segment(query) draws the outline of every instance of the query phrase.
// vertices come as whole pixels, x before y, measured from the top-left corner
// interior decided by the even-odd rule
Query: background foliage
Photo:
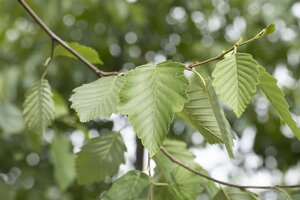
[[[136,66],[150,62],[161,62],[167,59],[184,62],[209,58],[228,48],[242,36],[246,38],[253,35],[273,21],[277,27],[277,31],[263,39],[254,42],[241,48],[240,51],[249,52],[279,80],[279,84],[287,95],[287,99],[298,123],[300,122],[299,68],[300,58],[300,39],[299,35],[300,23],[300,8],[299,2],[289,0],[283,1],[267,0],[225,1],[221,0],[207,1],[192,0],[188,1],[170,0],[166,1],[104,0],[85,0],[43,1],[33,0],[28,2],[56,33],[67,41],[78,42],[92,47],[97,50],[104,64],[98,67],[108,71],[132,69]],[[28,132],[25,128],[21,110],[26,90],[41,77],[43,70],[42,64],[50,54],[51,44],[50,40],[15,1],[0,0],[0,134],[0,195],[12,199],[95,199],[111,185],[112,180],[108,179],[99,184],[80,186],[74,180],[74,174],[72,161],[67,169],[60,167],[61,163],[72,159],[72,151],[78,152],[75,135],[86,137],[112,128],[112,122],[106,121],[79,124],[76,113],[69,109],[71,103],[68,100],[74,88],[86,83],[96,80],[96,76],[78,62],[68,58],[56,58],[51,64],[48,70],[47,77],[54,91],[55,105],[57,110],[55,123],[48,129],[40,142],[38,137]],[[290,130],[280,125],[279,120],[263,97],[257,95],[241,118],[237,119],[232,111],[227,110],[226,114],[236,134],[243,139],[245,135],[254,135],[254,141],[248,140],[250,148],[237,147],[237,160],[233,161],[236,165],[249,170],[268,170],[286,182],[292,169],[299,169],[300,144],[294,137]],[[187,142],[188,146],[203,148],[207,146],[206,142],[197,143],[193,138],[194,130],[176,119],[169,136]],[[251,167],[250,155],[259,161],[255,167]],[[240,174],[230,174],[230,179],[237,179]],[[299,173],[292,176],[299,182]],[[210,71],[216,63],[211,63]],[[61,179],[61,174],[65,175],[66,179]],[[268,195],[262,194],[266,199]],[[65,173],[57,170],[65,170]]]

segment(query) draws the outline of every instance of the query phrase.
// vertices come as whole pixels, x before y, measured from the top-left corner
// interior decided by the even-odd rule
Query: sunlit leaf
[[[52,141],[51,146],[50,152],[52,159],[52,160],[54,167],[54,176],[56,181],[62,190],[65,190],[74,180],[76,175],[75,170],[75,158],[72,152],[72,146],[68,137],[62,134],[58,133],[56,133]]]
[[[103,63],[99,57],[97,51],[90,47],[74,42],[66,42],[69,46],[75,50],[88,61],[94,64],[103,64]],[[54,56],[63,56],[72,58],[77,59],[75,56],[63,47],[61,45],[57,45],[54,50]]]
[[[291,114],[289,110],[289,106],[284,97],[284,94],[277,85],[277,81],[273,76],[266,72],[264,68],[260,66],[259,68],[260,74],[259,81],[259,85],[268,99],[271,103],[277,112],[282,122],[287,124],[294,133],[298,139],[299,141],[300,139],[300,130],[297,126],[296,122],[293,119]]]
[[[120,164],[125,163],[124,156],[124,152],[126,151],[126,147],[120,134],[116,132],[107,132],[102,134],[98,137],[90,139],[83,147],[81,151],[78,154],[76,159],[77,179],[80,184],[86,184],[96,182],[100,182],[104,180],[106,176],[111,176],[118,172]]]
[[[112,186],[102,199],[103,200],[147,200],[148,198],[148,191],[150,186],[149,184],[149,180],[148,175],[142,172],[138,171],[130,171],[124,175],[120,178],[115,181]]]
[[[51,88],[47,80],[43,76],[40,80],[33,85],[27,92],[25,101],[23,105],[23,114],[25,122],[27,126],[30,131],[35,132],[39,134],[43,133],[46,127],[50,125],[54,118],[55,112],[55,107],[54,102],[52,98],[53,96],[51,90]]]
[[[213,85],[218,95],[220,95],[221,99],[231,106],[233,110],[238,117],[243,113],[247,106],[250,102],[254,93],[255,93],[257,87],[259,74],[258,67],[258,63],[254,60],[250,54],[240,53],[236,53],[238,54],[228,56],[223,60],[217,63],[216,67],[212,75],[214,78]]]
[[[121,86],[123,81],[123,77],[119,76],[110,76],[108,77],[104,77],[97,80],[91,83],[85,84],[84,85],[74,89],[74,93],[71,97],[70,100],[72,103],[71,107],[75,109],[79,116],[81,122],[87,122],[87,121],[99,118],[106,118],[110,117],[112,113],[117,113],[118,95],[118,91]]]
[[[188,85],[188,81],[183,74],[184,66],[183,64],[168,61],[160,64],[149,64],[138,67],[126,74],[124,84],[121,88],[120,93],[120,100],[121,106],[120,111],[124,114],[128,115],[129,120],[132,125],[135,132],[152,156],[158,151],[164,140],[175,112],[181,111],[185,102],[187,102],[188,98],[185,91]]]

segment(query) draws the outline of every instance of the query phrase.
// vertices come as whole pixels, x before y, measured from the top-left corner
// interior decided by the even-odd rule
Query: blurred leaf
[[[257,196],[253,193],[247,191],[243,191],[235,188],[228,188],[222,189],[222,187],[218,193],[217,193],[213,199],[214,200],[258,200]]]
[[[259,68],[260,74],[259,81],[259,85],[268,99],[274,107],[278,114],[282,122],[282,123],[286,123],[294,133],[298,139],[299,141],[300,139],[300,130],[297,126],[296,122],[293,119],[291,114],[289,110],[289,106],[284,97],[284,94],[277,85],[277,81],[272,75],[268,74],[264,68],[260,66]]]
[[[149,181],[148,175],[142,172],[138,171],[130,171],[124,175],[120,178],[115,181],[112,186],[102,199],[104,200],[148,200]]]
[[[253,95],[255,93],[258,82],[259,71],[258,70],[258,63],[254,60],[250,54],[242,53],[237,53],[237,54],[229,56],[217,63],[216,67],[212,75],[214,78],[213,85],[217,93],[226,103],[232,107],[237,117],[240,117],[250,102]]]
[[[18,133],[20,132],[25,128],[21,110],[17,107],[9,102],[3,101],[5,102],[0,102],[0,127],[4,133],[9,134]]]
[[[102,134],[98,137],[90,139],[83,147],[81,151],[78,154],[76,159],[77,177],[79,184],[86,184],[96,182],[100,182],[104,180],[106,176],[111,176],[118,172],[120,164],[125,163],[124,156],[124,152],[126,151],[126,147],[120,134],[116,132],[107,132]]]
[[[16,195],[16,191],[15,191],[8,185],[3,181],[1,177],[0,178],[0,195],[1,199],[6,200],[15,200],[16,198],[15,199]]]
[[[140,66],[126,73],[124,83],[120,90],[120,102],[121,106],[120,110],[123,114],[128,115],[129,120],[132,125],[134,130],[152,157],[158,150],[164,141],[175,112],[181,111],[185,102],[187,102],[188,98],[185,91],[188,85],[188,81],[183,74],[184,66],[183,64],[174,62],[167,61],[159,64],[149,64]]]
[[[110,76],[108,77],[104,77],[97,80],[91,83],[78,87],[73,90],[75,93],[71,96],[70,100],[72,103],[71,107],[75,109],[79,116],[81,122],[85,122],[96,119],[101,118],[106,118],[110,117],[112,113],[117,113],[118,96],[118,92],[123,82],[123,77],[119,76]]]
[[[85,46],[75,42],[66,42],[69,46],[75,50],[87,60],[92,63],[95,64],[103,64],[103,63],[99,57],[97,51],[87,46]],[[74,59],[78,59],[77,58],[63,47],[61,45],[57,45],[54,50],[54,56],[62,56],[69,57]]]
[[[52,159],[54,167],[54,176],[56,181],[61,189],[64,190],[68,188],[72,183],[74,180],[76,175],[75,168],[75,158],[72,152],[72,146],[68,137],[62,134],[56,133],[53,139],[51,146],[50,152]]]
[[[43,77],[30,88],[26,94],[25,102],[24,103],[23,108],[24,106],[23,113],[24,119],[27,126],[30,131],[35,132],[39,134],[43,133],[46,127],[50,125],[54,118],[55,112],[55,107],[53,99],[52,100],[53,95],[51,91],[51,88],[47,80]]]
[[[55,118],[58,118],[66,115],[70,112],[69,111],[68,107],[65,101],[61,95],[56,91],[53,91],[53,98],[55,106]]]
[[[277,197],[276,200],[296,200],[298,199],[293,199],[292,197],[288,192],[281,188],[276,188],[277,193]]]

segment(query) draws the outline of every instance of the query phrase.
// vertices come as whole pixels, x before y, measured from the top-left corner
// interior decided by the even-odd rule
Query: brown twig
[[[264,186],[260,186],[242,185],[234,184],[223,181],[218,180],[207,175],[199,171],[192,168],[186,164],[182,162],[177,159],[166,150],[162,147],[160,149],[163,154],[169,158],[172,162],[177,164],[191,172],[195,174],[219,184],[224,185],[231,187],[242,189],[265,189],[284,188],[300,188],[300,185],[280,185]]]
[[[24,0],[17,0],[28,13],[29,14],[30,14],[35,21],[48,35],[52,40],[58,43],[68,51],[72,54],[79,60],[83,63],[98,76],[100,77],[104,76],[117,75],[120,73],[118,72],[107,72],[100,70],[95,66],[87,60],[80,54],[77,51],[72,48],[58,36],[48,27],[45,23],[32,9]]]

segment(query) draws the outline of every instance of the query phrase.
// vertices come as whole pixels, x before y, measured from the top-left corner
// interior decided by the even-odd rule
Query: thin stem
[[[151,168],[151,163],[150,165],[151,159],[149,152],[148,154],[148,164],[147,168],[148,168],[149,184],[150,185],[148,197],[149,200],[153,200],[153,185],[152,181]]]
[[[29,14],[30,14],[35,21],[48,35],[51,39],[58,43],[68,51],[72,54],[79,60],[83,63],[98,76],[100,77],[105,76],[116,75],[119,73],[117,72],[107,72],[100,70],[94,65],[87,60],[80,54],[75,50],[72,48],[58,36],[48,27],[45,23],[32,9],[24,0],[17,0],[27,12]]]
[[[249,188],[254,189],[265,189],[284,188],[300,188],[300,185],[278,185],[264,186],[260,186],[242,185],[234,184],[219,180],[218,180],[207,175],[201,172],[190,167],[186,164],[182,162],[177,159],[171,154],[162,147],[160,149],[162,153],[168,157],[172,162],[177,164],[191,172],[195,174],[219,184],[241,189],[245,189]]]

